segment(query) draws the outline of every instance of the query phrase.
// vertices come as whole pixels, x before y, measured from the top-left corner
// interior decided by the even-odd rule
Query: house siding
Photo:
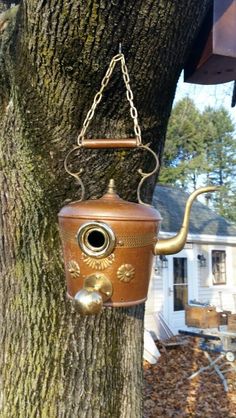
[[[232,278],[233,286],[235,286],[236,288],[236,247],[233,247],[232,250]]]
[[[194,278],[192,286],[196,286],[194,294],[199,302],[208,303],[218,308],[236,313],[236,247],[228,245],[218,244],[205,244],[193,243],[192,249],[188,249],[186,254],[192,266],[190,273]],[[146,305],[145,320],[145,328],[157,336],[160,335],[160,324],[158,324],[158,313],[161,312],[165,318],[168,324],[173,330],[177,332],[173,323],[168,323],[168,285],[167,277],[168,273],[167,269],[159,271],[155,270],[155,263],[154,263],[152,276],[150,282]],[[211,260],[211,252],[216,249],[226,251],[226,269],[227,281],[225,285],[213,285],[212,267]],[[206,267],[200,267],[197,258],[197,254],[203,254],[206,259]],[[171,260],[172,256],[169,256],[168,270],[171,268]]]
[[[220,308],[236,313],[236,227],[197,200],[192,205],[189,227],[188,239],[184,249],[175,257],[187,257],[188,263],[189,300],[195,299],[201,302],[207,302]],[[173,274],[173,256],[167,256],[168,261],[168,269],[162,270],[159,274],[155,273],[151,279],[146,306],[145,328],[159,334],[155,331],[159,328],[158,321],[158,312],[162,313],[169,326],[174,330],[179,329],[176,327],[184,327],[184,311],[173,312],[173,299],[170,298],[173,293],[173,286],[172,282]],[[188,196],[183,190],[168,186],[162,185],[155,188],[153,199],[153,206],[159,210],[162,217],[160,236],[165,239],[175,235],[180,230],[184,213],[184,209]],[[226,250],[226,266],[227,282],[223,285],[214,285],[212,273],[212,250]],[[199,267],[198,254],[203,254],[206,259],[206,267]]]
[[[198,245],[198,249],[199,253],[204,254],[207,260],[207,264],[205,268],[198,267],[198,284],[199,288],[198,297],[199,301],[213,305],[225,310],[229,310],[236,313],[236,248],[228,245],[223,245],[215,244],[213,245]],[[211,267],[211,254],[212,250],[222,250],[226,251],[226,284],[218,285],[213,285],[213,279]]]
[[[159,335],[157,316],[158,313],[161,312],[163,313],[164,299],[164,294],[163,279],[162,274],[155,271],[155,262],[154,264],[153,273],[150,281],[148,294],[146,303],[145,312],[145,319],[144,324],[145,328],[155,334],[156,336]]]

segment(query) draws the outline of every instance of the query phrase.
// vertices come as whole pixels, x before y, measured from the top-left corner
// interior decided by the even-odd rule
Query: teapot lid
[[[116,194],[114,184],[114,180],[110,180],[107,192],[100,198],[82,201],[75,201],[63,207],[60,211],[58,217],[79,218],[99,220],[99,219],[116,220],[159,221],[162,219],[160,213],[152,206],[125,201]]]

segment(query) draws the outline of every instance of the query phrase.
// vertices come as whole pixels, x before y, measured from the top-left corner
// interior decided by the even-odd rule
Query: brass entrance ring
[[[102,222],[98,222],[92,221],[81,226],[78,231],[77,236],[77,240],[80,247],[83,253],[91,257],[99,258],[103,258],[111,254],[115,246],[116,242],[116,238],[114,233],[110,227],[106,224]]]

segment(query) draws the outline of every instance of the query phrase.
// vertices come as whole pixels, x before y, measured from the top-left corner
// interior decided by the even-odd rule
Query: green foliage
[[[236,161],[235,155],[236,147],[236,141],[233,135],[234,131],[234,127],[229,115],[225,109],[221,108],[217,111],[209,107],[202,114],[203,119],[206,130],[206,139],[205,143],[207,160],[208,160],[208,178],[214,183],[221,185],[227,185],[227,183],[231,177],[234,171],[234,165]]]
[[[164,155],[163,158],[163,166],[160,177],[160,181],[163,183],[169,183],[179,185],[186,188],[191,182],[195,188],[195,178],[202,173],[203,168],[205,164],[204,157],[204,143],[201,132],[202,122],[201,114],[191,99],[187,97],[177,103],[173,110],[170,120],[168,129]]]
[[[211,206],[221,214],[232,221],[236,222],[236,199],[235,195],[236,187],[235,177],[236,149],[236,140],[234,134],[234,126],[229,114],[223,107],[216,109],[209,107],[200,112],[194,103],[190,98],[186,97],[177,103],[174,108],[171,115],[168,128],[165,148],[159,182],[183,187],[190,190],[195,188],[200,185],[211,184],[216,184],[222,186],[222,191],[211,198]]]

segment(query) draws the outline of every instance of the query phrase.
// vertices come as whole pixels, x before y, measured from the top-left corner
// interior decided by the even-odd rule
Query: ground
[[[236,373],[227,373],[229,390],[226,394],[220,379],[216,374],[209,371],[202,373],[193,379],[189,380],[188,377],[200,368],[209,364],[203,352],[198,346],[199,340],[189,337],[186,345],[173,348],[168,348],[165,352],[161,346],[157,344],[160,351],[161,355],[156,365],[151,365],[144,361],[144,375],[145,379],[144,398],[145,411],[144,418],[175,418],[179,417],[214,418],[236,418]],[[211,356],[216,357],[215,353]],[[236,362],[232,363],[236,366]]]

